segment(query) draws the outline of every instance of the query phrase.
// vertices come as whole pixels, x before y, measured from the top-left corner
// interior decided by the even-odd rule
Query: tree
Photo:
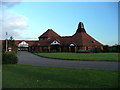
[[[9,48],[10,47],[13,49],[11,50],[17,52],[17,47],[15,43],[15,41],[11,35],[10,39],[8,39],[7,43]],[[3,47],[2,45],[3,49],[2,47],[4,53],[6,49],[6,41],[5,39],[2,43]]]
[[[6,48],[6,40],[2,41],[2,52],[5,52]]]
[[[8,46],[12,48],[12,51],[17,51],[17,46],[15,45],[15,41],[12,36],[11,36],[9,40],[8,41]]]

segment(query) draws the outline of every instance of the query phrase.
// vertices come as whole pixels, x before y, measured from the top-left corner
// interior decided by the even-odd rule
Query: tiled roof
[[[36,42],[39,40],[15,40],[15,44],[17,45],[23,41],[26,41],[24,42],[28,43],[29,46],[31,46]]]
[[[103,44],[100,43],[89,35],[89,34],[83,32],[79,32],[81,33],[78,33],[74,35],[73,34],[73,39],[76,45],[89,46],[101,46]]]
[[[17,45],[21,42],[24,41],[28,43],[30,47],[31,46],[33,45],[34,46],[47,46],[51,45],[51,43],[55,40],[56,40],[61,44],[59,45],[68,46],[71,44],[73,44],[77,46],[104,46],[88,34],[86,32],[84,28],[84,27],[83,23],[80,22],[78,26],[78,28],[76,32],[73,36],[61,36],[59,35],[51,29],[49,29],[38,38],[46,38],[48,39],[36,40],[15,40],[15,44]]]
[[[59,35],[51,29],[48,29],[47,31],[40,36],[38,37],[40,38],[45,37],[49,38],[54,37],[60,37],[60,35]]]
[[[57,34],[52,30],[47,30],[46,32],[41,35],[41,37],[46,37],[44,36],[53,37],[55,38],[51,38],[46,40],[41,40],[38,42],[40,46],[45,46],[43,45],[48,46],[55,40],[58,40],[56,41],[60,42],[61,45],[67,46],[71,44],[75,44],[77,46],[102,46],[102,44],[97,41],[88,34],[86,32],[84,28],[84,26],[82,22],[80,22],[78,26],[78,28],[76,32],[73,36],[61,36]]]

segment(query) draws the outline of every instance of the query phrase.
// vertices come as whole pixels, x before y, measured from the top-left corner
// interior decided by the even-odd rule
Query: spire
[[[84,26],[82,22],[80,22],[78,26],[78,28],[84,28]]]
[[[78,25],[78,28],[76,32],[77,33],[83,32],[86,33],[85,28],[84,30],[84,25],[81,21]]]

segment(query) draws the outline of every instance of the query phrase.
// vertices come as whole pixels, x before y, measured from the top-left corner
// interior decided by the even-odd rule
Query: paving
[[[23,64],[37,66],[43,66],[58,67],[73,68],[87,69],[91,69],[104,70],[118,70],[118,64],[120,64],[120,62],[116,62],[104,61],[77,61],[73,60],[75,61],[67,60],[63,60],[55,59],[45,58],[38,56],[26,51],[19,51],[18,54],[18,64]],[[120,68],[119,69],[120,71]]]

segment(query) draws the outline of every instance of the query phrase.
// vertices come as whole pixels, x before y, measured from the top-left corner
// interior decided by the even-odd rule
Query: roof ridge
[[[52,37],[50,36],[55,37],[62,37],[60,35],[53,30],[51,29],[49,29],[40,36],[38,37]]]

